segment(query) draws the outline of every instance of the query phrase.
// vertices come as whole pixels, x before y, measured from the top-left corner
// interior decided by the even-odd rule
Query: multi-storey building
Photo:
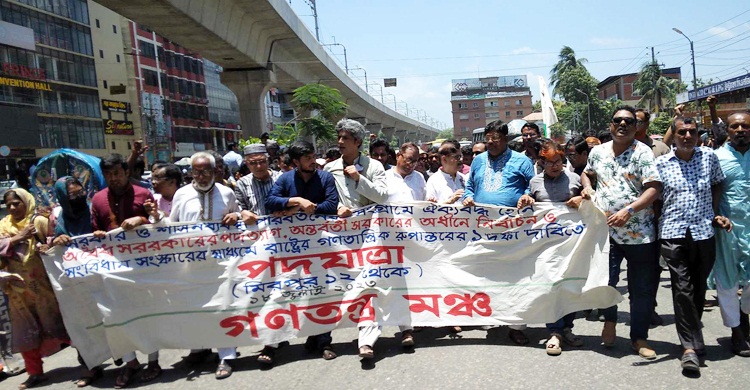
[[[597,85],[599,99],[604,100],[608,99],[621,100],[624,104],[635,105],[640,100],[641,96],[634,92],[633,84],[638,77],[638,73],[630,73],[607,77]],[[679,80],[681,80],[681,67],[662,69],[662,76]]]
[[[220,66],[204,58],[203,61],[206,89],[206,93],[208,97],[208,112],[210,124],[210,130],[214,141],[213,148],[223,153],[226,151],[226,147],[228,143],[235,142],[241,138],[242,132],[238,107],[238,100],[233,92],[220,82],[220,75],[223,70]]]
[[[532,95],[524,75],[517,76],[488,77],[480,78],[452,80],[451,102],[452,106],[454,138],[471,140],[473,129],[484,127],[487,123],[497,120],[501,120],[506,123],[516,119],[521,119],[532,112]]]
[[[2,138],[0,144],[9,148],[5,164],[0,164],[0,174],[7,175],[6,168],[13,171],[17,159],[27,159],[31,162],[55,149],[65,147],[78,149],[88,153],[99,154],[105,149],[105,140],[98,97],[97,80],[87,0],[70,0],[63,2],[24,0],[11,1],[0,0],[0,27],[4,32],[0,37],[0,110]]]

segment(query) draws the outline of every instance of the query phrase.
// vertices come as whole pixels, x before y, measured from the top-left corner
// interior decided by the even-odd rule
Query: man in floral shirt
[[[658,274],[658,246],[652,204],[661,192],[661,180],[655,165],[653,153],[649,147],[635,140],[636,126],[636,112],[630,105],[616,108],[610,127],[613,140],[593,148],[589,155],[588,164],[581,177],[583,198],[594,198],[595,203],[607,216],[610,229],[610,276],[609,285],[615,287],[619,279],[619,266],[622,256],[628,261],[627,273],[630,302],[631,326],[630,336],[633,349],[646,359],[656,359],[656,354],[647,342],[650,317],[654,304]],[[605,323],[602,333],[602,341],[605,346],[613,346],[616,339],[617,306],[613,306],[604,310]],[[596,192],[592,187],[592,183],[596,183]]]

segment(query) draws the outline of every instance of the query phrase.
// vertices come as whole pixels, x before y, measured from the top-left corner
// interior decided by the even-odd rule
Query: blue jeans
[[[557,333],[562,334],[565,328],[572,329],[574,325],[573,324],[576,314],[576,312],[574,312],[566,315],[561,318],[553,323],[547,323],[546,326],[550,333]]]
[[[654,309],[654,303],[658,286],[659,274],[658,262],[659,254],[659,245],[657,241],[648,244],[628,245],[619,244],[610,238],[610,249],[609,260],[610,266],[609,285],[615,288],[619,280],[620,264],[623,256],[628,263],[627,269],[628,289],[630,304],[631,325],[630,335],[631,341],[642,340],[647,340],[651,314]],[[617,322],[617,306],[613,306],[603,310],[605,321]]]

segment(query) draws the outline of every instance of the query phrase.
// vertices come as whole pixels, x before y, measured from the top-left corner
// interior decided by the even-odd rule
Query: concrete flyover
[[[264,112],[264,96],[272,86],[287,90],[311,83],[321,83],[338,89],[349,106],[347,115],[367,125],[370,131],[384,129],[388,137],[405,132],[411,141],[428,141],[435,138],[439,130],[390,109],[360,88],[337,64],[310,32],[285,0],[97,0],[97,2],[136,22],[147,26],[159,34],[195,52],[222,66],[225,70],[221,77],[223,83],[235,92],[239,101],[244,136],[258,136],[266,127]]]

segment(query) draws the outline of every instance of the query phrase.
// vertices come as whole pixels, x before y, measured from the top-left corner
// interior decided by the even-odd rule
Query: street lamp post
[[[342,44],[338,43],[334,43],[330,44],[324,44],[321,46],[341,46],[343,49],[344,58],[345,62],[345,70],[348,75],[349,72],[348,63],[346,47]]]
[[[394,106],[394,110],[397,111],[397,104],[395,95],[390,94],[386,94],[387,96],[391,96],[393,99]]]
[[[577,88],[575,88],[576,91],[582,94],[586,97],[588,110],[588,128],[590,131],[591,127],[591,122],[590,107],[591,109],[590,104],[589,95]]]
[[[369,91],[367,77],[367,73],[365,69],[360,67],[355,67],[350,69],[351,70],[361,70],[364,72],[365,82],[366,91],[369,95]]]
[[[695,62],[694,47],[693,41],[689,38],[680,30],[674,27],[673,30],[684,37],[689,41],[690,45],[691,57],[693,76],[693,89],[695,94],[695,98],[697,109],[698,115],[701,119],[702,124],[702,111],[698,97],[697,82]]]
[[[378,86],[380,90],[381,103],[384,103],[383,94],[383,87],[380,85],[376,83],[373,83],[369,85],[371,85]]]

